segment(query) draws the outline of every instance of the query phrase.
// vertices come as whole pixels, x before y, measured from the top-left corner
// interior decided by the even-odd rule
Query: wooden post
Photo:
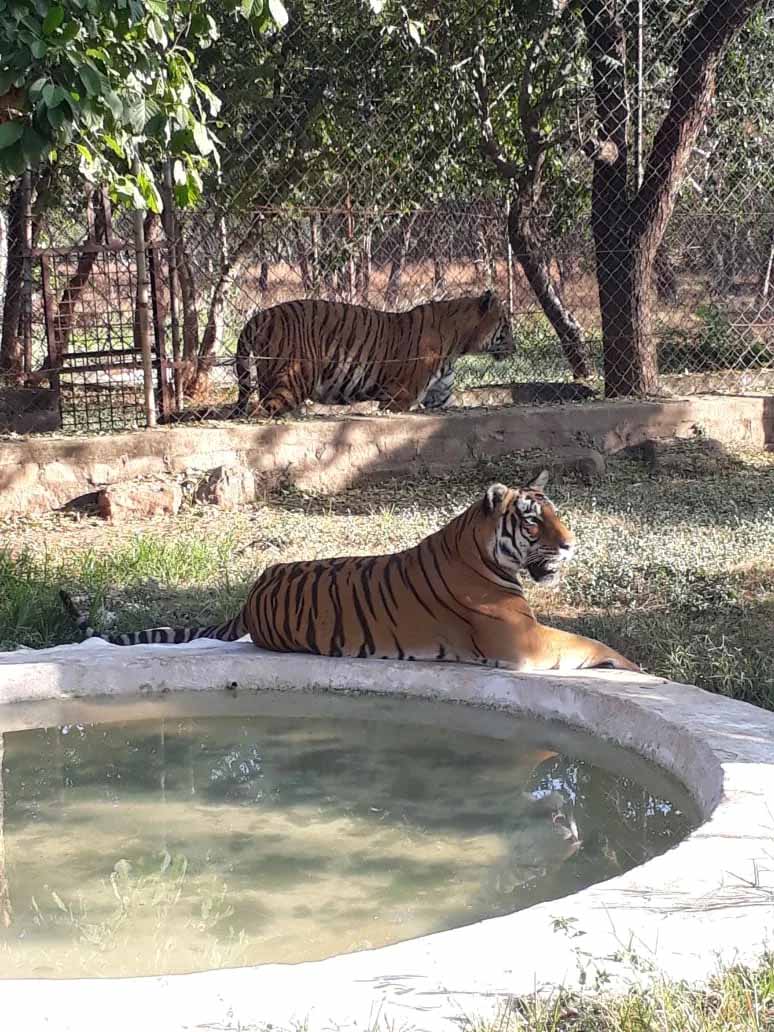
[[[143,378],[144,408],[147,427],[152,428],[157,425],[156,405],[153,378],[153,359],[151,349],[149,303],[149,287],[143,211],[138,209],[133,212],[133,222],[136,268],[136,321],[138,341],[142,356]],[[139,162],[135,162],[135,175],[139,169]]]
[[[167,240],[169,276],[169,293],[173,366],[174,399],[175,411],[180,412],[183,407],[182,371],[181,366],[181,333],[179,316],[178,297],[177,243],[175,239],[175,224],[172,208],[174,201],[171,160],[166,160],[164,167],[164,202],[162,216]]]

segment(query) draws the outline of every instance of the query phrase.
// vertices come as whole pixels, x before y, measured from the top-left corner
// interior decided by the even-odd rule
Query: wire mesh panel
[[[44,364],[48,379],[59,394],[62,429],[96,431],[130,429],[145,426],[146,416],[144,404],[142,351],[138,340],[136,255],[125,243],[109,245],[95,245],[75,251],[64,249],[46,249],[39,255],[47,352]],[[148,249],[153,288],[153,363],[163,407],[169,393],[164,341],[163,289],[157,273],[160,264],[157,249]]]
[[[448,372],[458,405],[507,400],[550,402],[600,397],[677,395],[700,391],[773,391],[774,374],[774,98],[774,4],[769,0],[556,0],[538,4],[378,3],[361,0],[301,0],[288,6],[289,24],[247,37],[244,21],[223,17],[217,41],[196,56],[197,72],[222,101],[212,114],[222,160],[203,171],[199,203],[182,209],[174,154],[157,166],[166,208],[161,217],[146,215],[146,236],[157,261],[151,330],[168,349],[156,357],[162,416],[236,416],[239,336],[255,312],[304,298],[403,314],[418,306],[495,293],[510,318],[514,344],[509,355],[455,353]],[[12,187],[7,199],[9,241],[1,366],[34,374],[42,353],[43,286],[38,268],[12,259],[13,241],[69,251],[51,258],[52,333],[68,319],[67,371],[60,379],[69,425],[130,425],[141,419],[132,330],[133,281],[130,252],[93,262],[69,312],[66,295],[93,243],[110,238],[105,207],[71,169],[38,173]],[[347,335],[343,321],[338,353],[327,357],[356,396],[352,371],[386,361],[377,337]],[[253,347],[252,361],[284,355],[288,366],[306,360],[290,335],[280,332]],[[127,217],[113,211],[114,232],[128,240]],[[97,385],[96,360],[109,370],[109,384]],[[406,334],[406,368],[415,358]],[[319,338],[320,317],[307,328]]]

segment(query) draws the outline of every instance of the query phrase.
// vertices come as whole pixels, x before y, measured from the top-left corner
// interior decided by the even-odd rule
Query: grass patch
[[[699,438],[668,449],[656,468],[634,460],[611,458],[606,475],[590,484],[572,478],[553,483],[548,490],[579,539],[579,552],[558,591],[546,591],[527,585],[531,601],[544,621],[600,638],[641,662],[648,671],[774,708],[774,660],[771,637],[774,614],[774,456],[764,453],[735,455]],[[93,617],[103,629],[123,631],[150,625],[209,622],[224,618],[240,606],[247,585],[262,568],[274,562],[402,549],[441,526],[495,479],[517,484],[546,458],[534,453],[481,464],[450,476],[397,479],[327,497],[287,490],[264,505],[232,514],[198,506],[162,523],[113,528],[92,517],[78,521],[63,515],[17,521],[0,536],[0,647],[40,646],[73,640],[74,631],[61,612],[56,592],[60,585],[91,600]]]
[[[578,1032],[772,1032],[774,1028],[774,957],[766,956],[757,968],[733,967],[718,975],[707,987],[693,988],[682,983],[659,981],[645,989],[638,989],[616,996],[559,992],[550,997],[521,998],[514,1001],[509,1013],[495,1025],[474,1026],[477,1032]]]

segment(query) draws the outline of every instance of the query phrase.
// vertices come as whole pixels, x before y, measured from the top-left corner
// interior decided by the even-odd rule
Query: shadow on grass
[[[772,649],[772,628],[774,624],[774,592],[753,601],[729,592],[728,577],[705,578],[703,592],[682,605],[581,612],[574,616],[546,616],[544,622],[602,640],[641,664],[647,672],[692,685],[774,711],[774,653]]]
[[[329,495],[312,494],[291,488],[275,493],[268,502],[274,510],[342,515],[371,515],[386,509],[395,515],[443,510],[461,511],[494,481],[514,486],[525,484],[543,467],[553,471],[547,492],[557,503],[574,508],[593,507],[594,511],[613,516],[642,509],[642,515],[667,524],[691,521],[705,528],[737,518],[740,511],[751,511],[770,503],[774,493],[774,466],[756,465],[744,461],[715,440],[700,437],[661,444],[656,451],[648,447],[629,449],[607,457],[607,471],[591,481],[584,474],[559,470],[555,453],[545,450],[515,452],[492,459],[473,460],[446,474],[387,475]]]

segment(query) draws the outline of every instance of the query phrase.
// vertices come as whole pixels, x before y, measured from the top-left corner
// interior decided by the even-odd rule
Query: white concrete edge
[[[429,1030],[458,1028],[461,1020],[494,1017],[512,996],[558,985],[593,985],[599,975],[613,988],[664,976],[701,982],[724,964],[755,960],[774,940],[774,714],[687,686],[618,671],[560,675],[522,675],[458,665],[346,660],[259,652],[248,644],[205,643],[112,649],[103,643],[0,655],[0,705],[0,727],[0,731],[28,726],[34,711],[24,703],[143,693],[151,699],[162,691],[237,688],[237,698],[255,689],[353,691],[444,700],[558,720],[633,749],[677,776],[691,793],[705,822],[677,847],[626,874],[573,895],[510,915],[382,948],[308,964],[263,966],[156,978],[77,980],[4,980],[0,989],[6,1013],[24,1015],[24,1030],[102,1031],[108,1007],[112,1031],[265,1028],[358,1031],[378,1026]]]

